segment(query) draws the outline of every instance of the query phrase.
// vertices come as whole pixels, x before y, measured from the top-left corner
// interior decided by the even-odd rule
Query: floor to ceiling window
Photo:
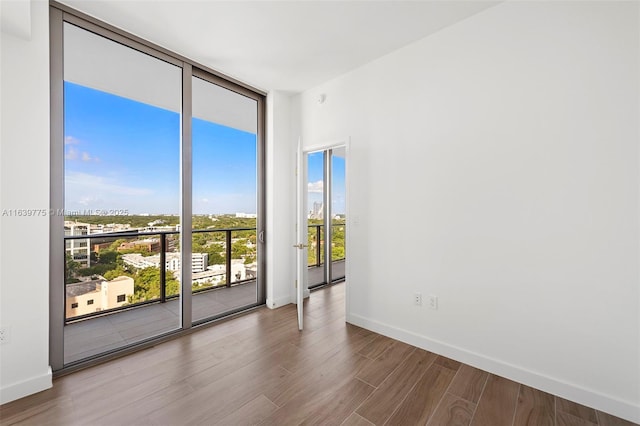
[[[199,295],[193,298],[192,319],[194,323],[229,311],[256,304],[258,299],[257,274],[257,249],[259,236],[256,228],[258,201],[257,163],[258,157],[257,129],[258,123],[258,104],[256,100],[222,87],[202,75],[192,78],[193,119],[192,124],[192,187],[193,225],[192,248],[193,256],[199,256],[208,260],[209,268],[201,266],[192,268],[193,291]],[[225,287],[226,291],[207,291],[212,289]]]
[[[108,30],[69,11],[51,7],[52,68],[51,255],[51,363],[55,371],[153,341],[157,339],[264,302],[263,255],[264,176],[263,157],[264,95],[206,71],[194,64],[151,45]]]
[[[182,70],[178,67],[110,40],[67,22],[63,24],[64,50],[63,70],[64,126],[64,178],[65,298],[64,360],[69,363],[179,328],[181,324],[173,303],[133,310],[127,308],[179,295],[179,264],[167,266],[162,261],[176,258],[175,231],[180,228],[180,127]],[[160,279],[163,268],[164,282]]]

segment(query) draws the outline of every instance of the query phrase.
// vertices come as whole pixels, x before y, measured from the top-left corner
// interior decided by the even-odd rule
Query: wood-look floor
[[[129,356],[58,378],[51,389],[0,407],[1,425],[23,424],[36,425],[290,425],[453,425],[498,426],[507,425],[628,426],[633,424],[606,414],[348,324],[344,323],[344,283],[313,293],[306,305],[305,330],[298,333],[294,306],[290,305],[276,310],[261,309]]]

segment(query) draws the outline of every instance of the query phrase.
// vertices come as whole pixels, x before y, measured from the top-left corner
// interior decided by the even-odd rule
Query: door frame
[[[342,138],[311,144],[307,146],[304,145],[302,138],[299,138],[300,150],[303,156],[303,178],[304,182],[308,182],[308,174],[306,156],[311,153],[340,148],[344,148],[345,152],[345,213],[346,217],[345,240],[345,249],[346,253],[345,260],[345,283],[350,275],[350,263],[351,243],[350,232],[348,224],[350,216],[351,193],[350,186],[350,150],[351,140],[350,135]],[[309,297],[310,293],[308,286],[308,278],[306,257],[305,256],[304,271],[303,294],[304,298]],[[307,191],[303,191],[304,199],[303,203],[296,203],[296,224],[298,216],[300,218],[299,205],[303,209],[307,209]],[[350,297],[349,292],[349,286],[345,287],[345,314],[348,310]],[[298,270],[298,262],[295,263],[295,276],[297,276]],[[303,225],[308,225],[305,219]]]

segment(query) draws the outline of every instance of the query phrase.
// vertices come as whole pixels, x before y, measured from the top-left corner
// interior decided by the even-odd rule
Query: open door
[[[304,150],[300,139],[297,149],[296,184],[296,240],[293,246],[296,250],[296,298],[299,330],[303,330],[303,304],[305,292],[312,289],[346,280],[345,268],[346,258],[345,248],[346,212],[346,187],[345,183],[346,169],[346,143],[318,146]]]
[[[297,150],[296,185],[297,189],[296,228],[296,244],[292,247],[296,248],[297,253],[296,264],[296,298],[299,330],[303,330],[303,308],[305,281],[307,264],[307,220],[305,204],[306,179],[305,156],[302,149],[302,143],[299,139]]]

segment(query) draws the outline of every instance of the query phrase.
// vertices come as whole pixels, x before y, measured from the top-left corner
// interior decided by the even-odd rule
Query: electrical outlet
[[[420,293],[415,293],[414,296],[414,304],[420,306],[422,305],[422,294]]]
[[[430,309],[437,310],[438,308],[438,297],[434,295],[429,295],[428,298],[428,305]]]
[[[3,327],[5,326],[1,327],[0,328],[0,344],[4,344],[9,343],[10,339],[10,331],[8,327]]]

